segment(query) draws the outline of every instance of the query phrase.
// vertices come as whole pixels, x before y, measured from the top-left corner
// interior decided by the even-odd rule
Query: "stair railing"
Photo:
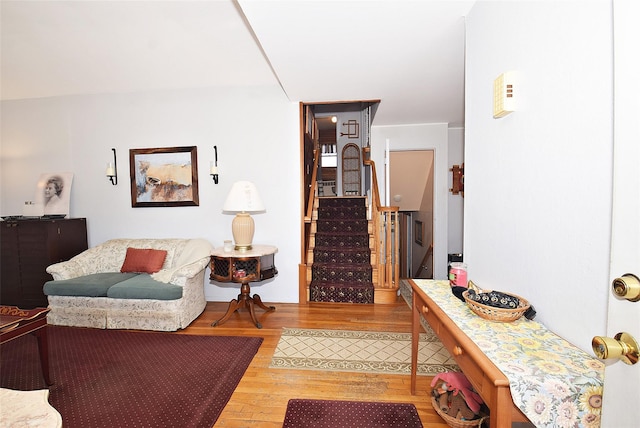
[[[370,147],[363,147],[363,164],[370,167],[371,187],[371,218],[373,225],[374,240],[378,257],[378,282],[375,288],[392,289],[398,289],[399,283],[399,206],[382,206],[380,200],[380,195],[378,184],[375,162],[370,159]]]
[[[308,302],[307,281],[308,256],[311,243],[313,212],[317,189],[317,178],[320,155],[320,151],[314,148],[313,153],[314,159],[311,178],[307,196],[307,205],[304,212],[304,220],[302,226],[303,241],[301,260],[298,271],[299,279],[299,302]]]
[[[317,188],[317,175],[319,163],[320,155],[320,150],[316,149],[313,150],[314,156],[314,162],[312,170],[312,174],[309,191],[308,200],[305,217],[305,223],[311,223],[313,212],[314,204],[314,200]]]
[[[309,190],[308,199],[304,220],[304,237],[305,243],[303,253],[303,258],[305,265],[307,261],[307,256],[311,239],[311,229],[315,200],[317,196],[317,177],[320,155],[320,150],[316,149],[313,150],[314,156],[314,160]]]

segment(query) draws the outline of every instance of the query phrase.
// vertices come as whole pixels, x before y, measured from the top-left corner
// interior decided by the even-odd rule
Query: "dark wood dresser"
[[[43,284],[53,278],[45,271],[48,266],[55,263],[67,260],[88,248],[86,218],[74,218],[72,219],[46,219],[12,220],[0,222],[1,229],[0,244],[1,248],[0,257],[0,304],[5,305],[17,306],[23,309],[31,309],[37,307],[46,307],[48,303],[43,291]]]

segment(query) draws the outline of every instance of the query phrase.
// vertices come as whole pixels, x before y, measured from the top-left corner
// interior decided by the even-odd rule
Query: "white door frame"
[[[626,273],[640,274],[640,175],[637,168],[640,163],[640,125],[638,121],[640,114],[640,83],[637,78],[638,60],[637,42],[640,38],[640,31],[637,25],[637,18],[640,14],[640,4],[635,0],[613,0],[614,16],[614,161],[610,281]],[[637,427],[640,420],[640,407],[637,402],[640,395],[640,363],[630,366],[618,360],[606,360],[601,427],[606,428],[628,428]],[[612,337],[621,332],[628,332],[640,341],[640,302],[633,303],[616,297],[609,291],[607,336]]]

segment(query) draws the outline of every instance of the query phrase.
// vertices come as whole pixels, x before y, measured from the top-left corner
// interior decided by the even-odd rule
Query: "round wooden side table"
[[[213,281],[241,283],[240,295],[229,303],[228,309],[224,316],[210,324],[215,327],[227,321],[235,311],[241,308],[247,308],[254,325],[258,328],[262,328],[262,324],[257,320],[255,312],[255,305],[266,311],[275,311],[275,306],[266,306],[258,294],[250,295],[250,282],[259,282],[273,277],[278,273],[274,263],[275,254],[278,250],[276,246],[264,245],[253,245],[252,249],[244,251],[239,250],[225,251],[223,247],[215,248],[212,252],[210,264],[211,273],[209,278]]]

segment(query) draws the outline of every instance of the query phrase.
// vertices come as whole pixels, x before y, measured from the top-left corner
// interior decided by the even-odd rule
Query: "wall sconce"
[[[218,184],[219,179],[218,175],[218,171],[217,162],[218,161],[217,154],[217,146],[214,146],[215,157],[213,162],[211,162],[210,169],[210,174],[212,177],[215,184]]]
[[[112,184],[113,185],[117,185],[117,170],[116,153],[116,149],[112,147],[113,155],[113,162],[109,162],[107,166],[106,172],[106,176],[108,177]]]

